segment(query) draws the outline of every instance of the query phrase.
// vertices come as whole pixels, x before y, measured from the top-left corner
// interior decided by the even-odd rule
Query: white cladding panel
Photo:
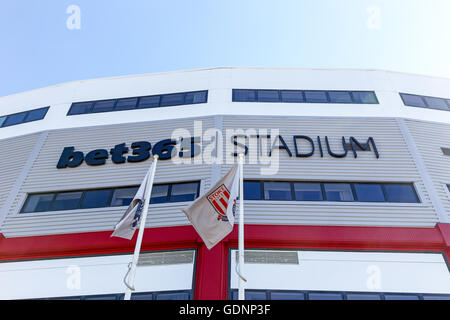
[[[172,131],[178,128],[185,128],[194,135],[194,120],[202,120],[202,131],[214,127],[223,129],[224,135],[228,129],[278,129],[294,155],[290,158],[284,150],[280,150],[278,171],[271,175],[261,175],[259,164],[245,164],[244,175],[246,179],[317,181],[409,182],[414,184],[421,202],[416,204],[362,203],[340,202],[246,201],[246,223],[257,224],[341,225],[378,226],[413,226],[432,227],[437,222],[437,218],[414,161],[406,145],[395,119],[383,118],[353,118],[257,117],[220,116],[216,117],[148,122],[50,131],[46,141],[17,195],[0,231],[7,237],[110,230],[124,213],[125,207],[89,209],[29,214],[19,213],[28,193],[139,185],[150,165],[150,160],[139,163],[114,164],[109,158],[105,165],[89,166],[84,163],[76,168],[57,169],[56,165],[64,147],[71,146],[86,153],[91,150],[104,148],[108,150],[118,144],[126,142],[128,147],[134,141],[149,141],[153,144],[171,137]],[[229,169],[231,164],[215,166],[204,164],[189,164],[177,165],[170,161],[159,161],[154,183],[160,183],[201,180],[201,194],[209,188],[212,182]],[[146,227],[189,225],[188,221],[181,210],[189,203],[168,203],[151,206]],[[342,152],[342,135],[347,139],[352,136],[365,143],[368,137],[373,137],[380,155],[378,160],[373,151],[359,151],[356,159],[350,150],[345,158],[334,158],[327,153],[324,136],[329,136],[332,151]],[[321,158],[317,144],[314,156],[307,158],[296,158],[292,135],[307,135],[315,140],[317,136],[321,137],[325,157]]]
[[[411,120],[406,120],[406,123],[416,144],[420,154],[426,166],[440,200],[443,204],[449,219],[450,217],[450,194],[447,185],[450,185],[450,156],[443,154],[442,148],[450,148],[450,125],[441,123],[430,122]]]
[[[448,269],[442,254],[426,253],[397,253],[375,252],[302,251],[298,251],[299,264],[277,264],[245,263],[245,274],[248,281],[245,285],[245,289],[300,290],[374,292],[423,293],[435,293],[446,294],[450,293],[450,279]],[[231,277],[230,288],[238,288],[238,280],[235,272],[230,272]],[[230,270],[235,270],[236,250],[231,253]]]
[[[107,256],[44,260],[38,260],[18,262],[10,262],[0,263],[0,282],[2,286],[0,293],[0,300],[62,297],[124,293],[123,279],[128,269],[128,265],[132,258],[132,255],[115,255]],[[136,271],[135,286],[136,292],[150,292],[193,289],[194,263],[167,264],[139,266]]]
[[[128,155],[132,155],[131,143],[138,141],[149,141],[153,145],[159,141],[170,138],[174,129],[185,128],[193,133],[194,119],[184,119],[184,120],[138,123],[126,125],[80,128],[76,129],[51,131],[46,141],[12,205],[2,227],[2,232],[6,237],[111,230],[123,214],[126,207],[88,209],[64,211],[48,213],[24,214],[19,214],[28,193],[50,192],[55,191],[76,190],[139,185],[142,181],[151,164],[151,158],[143,162],[135,163],[114,164],[109,157],[105,165],[95,166],[89,166],[85,163],[75,168],[56,169],[56,165],[64,147],[74,146],[76,150],[86,153],[95,149],[104,149],[109,150],[119,143],[126,143],[130,150]],[[159,161],[155,179],[155,183],[164,183],[188,181],[201,181],[201,191],[209,187],[210,166],[198,164],[184,165],[177,165],[170,161]],[[189,203],[173,203],[151,206],[148,217],[146,227],[155,227],[179,225],[185,225],[189,223],[181,209],[186,207]],[[207,129],[213,125],[215,119],[209,118],[202,121],[203,129]]]
[[[6,209],[7,208],[2,208],[12,189],[32,152],[34,145],[38,141],[39,134],[34,134],[13,138],[0,140],[0,174],[1,178],[0,189],[0,212]],[[1,212],[0,217],[2,216]]]
[[[341,119],[337,118],[263,117],[234,117],[225,117],[223,127],[230,128],[278,129],[293,154],[290,158],[285,150],[280,150],[279,169],[276,174],[269,176],[260,176],[260,164],[245,164],[244,169],[245,179],[286,180],[300,181],[407,182],[413,183],[421,200],[420,204],[408,204],[332,202],[258,201],[246,201],[245,214],[246,223],[255,224],[356,225],[383,226],[433,226],[437,220],[435,213],[415,163],[402,136],[395,119],[383,118],[351,118]],[[374,138],[380,156],[377,160],[374,151],[359,151],[355,159],[351,150],[345,158],[332,158],[326,150],[325,136],[329,137],[330,149],[337,153],[343,153],[342,137],[348,138],[352,136],[364,143],[369,136]],[[315,153],[311,158],[296,158],[292,135],[307,135],[315,140]],[[320,157],[316,137],[321,136],[324,158]],[[222,174],[229,170],[230,165],[223,165]],[[311,148],[301,150],[307,152]]]

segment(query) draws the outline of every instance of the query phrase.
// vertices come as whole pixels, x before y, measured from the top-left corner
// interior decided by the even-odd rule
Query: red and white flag
[[[239,166],[237,163],[232,169],[203,196],[194,201],[188,208],[182,210],[185,214],[197,232],[203,240],[209,250],[218,243],[233,230],[235,214],[237,205],[237,199],[239,195]]]

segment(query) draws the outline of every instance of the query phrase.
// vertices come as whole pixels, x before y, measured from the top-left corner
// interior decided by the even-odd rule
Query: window
[[[4,116],[0,117],[0,127],[4,127],[21,124],[23,123],[30,122],[43,119],[48,111],[49,107],[43,107],[45,108],[41,108],[22,112],[14,114]]]
[[[160,106],[169,106],[182,105],[184,102],[184,94],[182,93],[177,93],[179,94],[175,94],[163,95],[161,98],[161,102]]]
[[[138,187],[132,187],[128,188],[124,188],[116,189],[113,194],[111,205],[112,206],[127,206],[130,204],[138,190]]]
[[[6,119],[3,124],[3,127],[15,125],[23,123],[25,118],[27,114],[26,112],[22,112],[17,114],[9,115],[6,118]]]
[[[54,211],[63,210],[70,210],[75,209],[79,207],[79,203],[82,195],[82,192],[66,192],[57,194],[50,208],[50,210]]]
[[[91,113],[105,112],[129,110],[136,109],[153,108],[158,107],[205,103],[207,102],[207,95],[208,91],[203,91],[187,92],[137,97],[92,101],[72,103],[67,115],[75,115]]]
[[[354,186],[356,194],[358,201],[369,202],[385,202],[385,199],[381,184],[362,184],[356,183],[358,184],[354,184]]]
[[[323,200],[323,196],[321,187],[320,183],[294,183],[295,199],[299,201],[318,201]]]
[[[304,102],[303,92],[302,91],[292,90],[281,90],[281,101],[284,102],[288,102],[295,103]]]
[[[74,115],[85,114],[90,113],[93,105],[93,102],[82,102],[78,103],[74,103],[72,104],[70,109],[68,115]]]
[[[325,91],[305,91],[305,98],[306,102],[313,103],[326,103],[328,102],[327,95]]]
[[[325,291],[309,291],[263,290],[245,289],[245,296],[246,300],[296,300],[450,300],[450,295],[446,294],[433,294],[411,293],[394,293],[372,292],[347,292]],[[230,297],[233,301],[238,299],[238,289],[230,289]]]
[[[378,104],[378,101],[376,96],[374,92],[370,91],[352,91],[352,93],[353,99],[355,103],[364,104]]]
[[[407,106],[426,108],[441,110],[450,111],[450,106],[449,101],[450,99],[446,99],[442,98],[425,96],[409,94],[404,93],[400,93],[403,103]]]
[[[244,181],[244,199],[249,200],[261,200],[262,197],[261,192],[261,183],[258,181]]]
[[[233,89],[233,101],[238,102],[255,102],[256,100],[256,91],[254,90],[237,89]]]
[[[264,182],[264,196],[265,200],[292,200],[291,188],[290,183],[286,182]]]
[[[270,102],[274,103],[278,102],[289,103],[341,103],[364,104],[378,104],[378,101],[374,91],[336,91],[314,90],[285,90],[263,89],[233,89],[232,100],[234,102]]]
[[[173,184],[171,187],[170,197],[169,202],[191,201],[195,199],[198,192],[198,190],[199,184],[195,183],[182,183],[180,184]]]
[[[102,112],[106,112],[111,111],[115,108],[114,107],[116,100],[106,100],[104,101],[98,101],[94,103],[92,111],[93,113]]]
[[[413,189],[412,185],[406,184],[387,184],[383,187],[385,187],[387,200],[389,202],[401,202],[412,203],[419,202],[417,198],[417,196],[414,189]]]
[[[40,194],[29,194],[22,208],[21,213],[27,213],[66,210],[109,207],[128,206],[131,202],[138,190],[138,185],[131,187],[125,187],[105,189],[99,189],[79,191],[70,191]],[[189,182],[187,183],[181,183],[154,185],[150,202],[151,204],[171,202],[181,202],[194,200],[198,197],[200,182]]]
[[[448,107],[446,102],[445,99],[438,98],[432,97],[424,97],[424,99],[428,107],[434,109],[444,110],[449,111],[449,107]]]
[[[325,201],[368,202],[385,202],[408,203],[419,203],[420,201],[412,183],[392,183],[358,182],[354,183],[336,182],[305,182],[297,181],[293,182],[285,181],[244,181],[244,200],[273,200],[296,201]]]
[[[48,211],[50,207],[50,205],[54,197],[54,194],[42,194],[40,195],[33,195],[29,196],[25,204],[22,212],[26,213],[31,212],[41,212]]]
[[[352,99],[350,92],[342,91],[329,91],[328,93],[330,98],[330,102],[333,103],[351,103],[353,102]]]
[[[162,203],[167,202],[168,192],[169,186],[167,185],[154,185],[152,189],[152,193],[150,202],[151,204],[158,203]]]
[[[87,208],[94,208],[107,207],[109,204],[112,191],[111,189],[107,189],[103,190],[97,190],[85,191],[82,199],[80,208],[84,209]]]
[[[48,108],[42,108],[40,109],[32,110],[28,111],[28,113],[25,119],[25,122],[29,122],[43,119],[45,116],[48,110]],[[1,127],[1,123],[0,125]]]
[[[425,108],[427,107],[424,100],[423,100],[421,96],[417,96],[412,94],[408,94],[400,93],[400,95],[402,98],[405,105],[413,107],[418,107]]]
[[[186,93],[185,100],[185,104],[189,104],[204,103],[207,101],[207,91],[201,91],[199,92],[192,92]]]
[[[126,99],[121,99],[117,100],[117,102],[115,106],[115,111],[135,109],[137,104],[138,98],[124,98]]]
[[[278,102],[280,101],[279,92],[276,90],[258,90],[257,93],[259,102]]]
[[[327,201],[353,201],[354,199],[351,188],[350,184],[344,183],[324,183],[324,187]]]

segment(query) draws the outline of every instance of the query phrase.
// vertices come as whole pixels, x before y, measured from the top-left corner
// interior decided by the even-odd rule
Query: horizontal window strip
[[[261,102],[284,103],[320,103],[343,104],[379,104],[375,91],[349,91],[327,90],[299,90],[245,89],[233,89],[232,96],[232,102]]]
[[[248,180],[244,182],[244,200],[268,200],[291,201],[322,201],[345,202],[379,202],[402,203],[421,203],[412,183],[388,183],[366,182],[321,182],[289,181],[264,181]]]
[[[176,93],[157,95],[145,96],[103,100],[79,102],[73,103],[72,104],[67,115],[75,115],[97,113],[120,111],[137,109],[141,109],[165,107],[181,105],[185,105],[207,103],[208,93],[207,89],[202,91],[199,91]]]
[[[327,291],[275,290],[257,290],[247,289],[245,292],[245,299],[248,300],[450,300],[450,294],[417,293],[375,292],[377,291],[365,292],[351,292]],[[238,290],[234,289],[230,289],[230,300],[238,300]]]
[[[442,98],[427,96],[417,95],[404,93],[400,93],[403,103],[407,106],[424,108],[433,109],[439,110],[450,111],[450,99]]]
[[[83,209],[128,206],[131,202],[138,190],[139,186],[132,186],[128,187],[109,188],[58,192],[29,194],[24,204],[20,213],[31,213]],[[150,204],[182,202],[195,200],[199,194],[200,184],[199,180],[194,182],[185,182],[166,184],[157,184],[153,186]]]
[[[43,108],[35,109],[13,114],[2,116],[0,116],[0,127],[6,127],[34,121],[41,120],[45,117],[49,108],[50,107],[45,107]]]

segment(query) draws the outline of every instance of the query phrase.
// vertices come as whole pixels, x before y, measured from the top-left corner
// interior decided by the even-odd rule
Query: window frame
[[[70,190],[48,192],[36,193],[30,193],[25,195],[25,198],[20,209],[17,214],[21,215],[25,214],[26,215],[46,214],[54,212],[68,212],[76,210],[96,210],[102,208],[115,208],[128,207],[127,205],[121,206],[113,206],[112,201],[115,191],[119,189],[134,188],[139,188],[139,185],[127,185],[129,186],[111,187],[106,187],[90,189]],[[108,205],[103,207],[83,208],[81,206],[87,192],[92,191],[101,191],[104,190],[110,190],[110,194],[108,198]],[[72,209],[53,210],[53,205],[56,198],[58,194],[71,193],[75,193],[80,192],[82,193],[79,200],[76,208]],[[52,193],[53,197],[48,207],[49,209],[45,211],[41,211],[23,212],[30,200],[30,197],[34,195],[47,195]],[[193,201],[198,198],[200,194],[201,181],[199,180],[189,181],[185,181],[170,183],[160,183],[154,185],[168,185],[168,192],[166,196],[166,201],[161,203],[155,203],[149,205],[164,205],[170,203],[181,203],[192,202],[190,201],[170,201],[171,191],[172,185],[191,183],[196,183],[197,187],[195,197]]]

